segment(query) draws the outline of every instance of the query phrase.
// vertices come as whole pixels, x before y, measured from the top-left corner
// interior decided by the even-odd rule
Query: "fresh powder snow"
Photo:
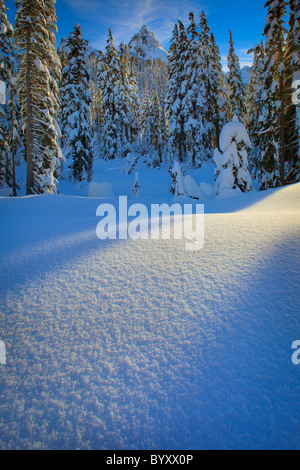
[[[96,236],[96,209],[100,203],[113,203],[118,211],[118,189],[129,197],[129,203],[141,202],[149,208],[152,202],[186,202],[169,194],[168,173],[139,166],[140,197],[130,200],[136,172],[130,175],[120,172],[121,163],[99,161],[95,168],[95,180],[100,186],[90,187],[90,196],[98,195],[106,178],[112,185],[112,197],[87,197],[88,186],[60,181],[60,195],[49,195],[0,199],[1,237],[0,300],[1,304],[0,331],[6,347],[6,365],[0,365],[0,449],[299,449],[300,416],[299,405],[299,367],[292,363],[292,344],[300,337],[300,271],[300,184],[258,193],[254,191],[229,199],[218,200],[212,193],[213,168],[203,164],[201,181],[193,172],[187,186],[196,192],[195,181],[205,194],[205,243],[201,251],[191,252],[185,251],[185,240],[98,240]],[[188,202],[199,202],[186,196]]]

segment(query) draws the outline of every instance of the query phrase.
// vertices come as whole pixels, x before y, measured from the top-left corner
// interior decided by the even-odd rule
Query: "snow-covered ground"
[[[79,449],[300,449],[300,412],[299,408],[300,368],[292,363],[292,343],[300,337],[300,184],[259,193],[255,192],[229,199],[218,200],[209,194],[214,170],[207,164],[200,173],[191,174],[206,193],[205,208],[205,244],[200,252],[187,252],[184,240],[99,240],[96,236],[96,207],[104,201],[118,205],[117,195],[130,196],[135,175],[122,174],[120,162],[105,163],[98,161],[96,165],[95,182],[112,184],[102,198],[86,198],[87,187],[64,181],[59,185],[60,195],[11,198],[0,198],[0,306],[0,340],[5,341],[7,364],[0,366],[0,448]],[[167,172],[139,167],[140,198],[128,202],[173,202],[167,187],[171,181]],[[112,189],[116,197],[105,198]]]

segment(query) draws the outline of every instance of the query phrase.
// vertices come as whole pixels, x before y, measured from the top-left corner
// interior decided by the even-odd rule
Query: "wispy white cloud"
[[[127,42],[131,39],[132,35],[139,31],[142,25],[146,24],[149,28],[153,32],[163,45],[167,44],[170,37],[175,23],[179,19],[184,22],[187,20],[189,12],[192,11],[198,14],[204,9],[208,14],[213,7],[210,0],[143,0],[139,1],[133,0],[88,0],[63,0],[74,12],[84,20],[93,21],[94,29],[91,33],[91,45],[96,48],[103,49],[106,41],[108,28],[111,28],[116,43],[123,41]]]

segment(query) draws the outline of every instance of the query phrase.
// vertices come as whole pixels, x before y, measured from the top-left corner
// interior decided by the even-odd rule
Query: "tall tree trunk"
[[[27,34],[26,47],[26,149],[27,171],[27,186],[26,191],[27,195],[33,194],[33,186],[34,182],[32,160],[32,94],[31,71],[30,54],[31,50],[30,45],[30,33],[28,30]]]

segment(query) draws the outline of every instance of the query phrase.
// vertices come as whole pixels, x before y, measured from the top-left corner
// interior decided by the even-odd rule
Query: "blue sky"
[[[206,13],[209,25],[216,38],[225,65],[228,48],[228,29],[231,29],[235,43],[236,51],[240,58],[241,65],[249,64],[252,58],[247,55],[247,50],[260,41],[264,28],[266,13],[264,6],[265,0],[253,0],[247,1],[237,0],[124,0],[56,0],[56,10],[58,18],[58,30],[57,39],[59,43],[62,36],[67,36],[72,30],[76,22],[80,23],[85,37],[93,48],[104,50],[109,27],[117,45],[120,41],[128,42],[135,33],[139,31],[143,23],[147,25],[164,47],[168,50],[174,25],[178,19],[187,25],[189,12],[193,11],[197,16],[203,9]],[[9,18],[13,24],[15,11],[13,0],[9,0],[7,5],[10,9]]]

